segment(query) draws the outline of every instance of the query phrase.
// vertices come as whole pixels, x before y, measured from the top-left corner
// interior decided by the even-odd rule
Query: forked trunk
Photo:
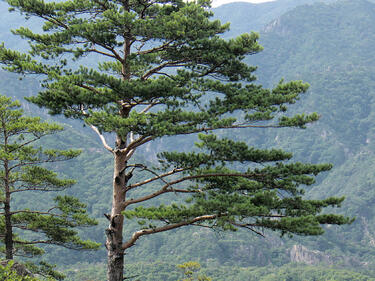
[[[126,177],[125,173],[126,161],[126,155],[120,152],[116,152],[115,155],[113,187],[112,209],[109,219],[110,221],[109,226],[106,231],[107,265],[107,281],[123,281],[124,255],[124,250],[122,249],[123,235],[123,226],[124,218],[121,213],[123,210],[123,203],[125,199],[125,195]]]

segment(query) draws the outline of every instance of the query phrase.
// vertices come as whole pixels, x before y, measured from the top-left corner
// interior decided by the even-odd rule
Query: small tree
[[[7,0],[13,10],[17,10],[29,17],[38,17],[44,21],[43,32],[39,34],[23,26],[14,33],[28,39],[31,47],[28,55],[0,47],[0,60],[7,70],[19,73],[45,75],[46,79],[42,83],[44,90],[29,100],[50,110],[50,114],[63,114],[69,118],[81,119],[98,134],[104,147],[114,156],[113,197],[106,237],[106,246],[108,253],[108,281],[123,280],[124,253],[142,237],[190,225],[197,225],[228,230],[243,228],[262,235],[262,229],[270,229],[285,234],[316,235],[324,233],[320,224],[348,224],[349,219],[334,214],[321,214],[322,208],[340,205],[344,198],[330,198],[322,200],[302,200],[303,190],[300,185],[313,185],[315,175],[332,168],[329,164],[316,165],[288,162],[293,155],[279,150],[260,150],[232,139],[219,137],[213,133],[220,129],[228,130],[291,127],[304,128],[307,123],[318,120],[319,114],[284,116],[288,104],[295,103],[309,86],[301,81],[281,82],[271,91],[253,83],[255,67],[243,63],[245,56],[257,53],[262,50],[256,33],[243,34],[234,39],[224,40],[219,36],[230,28],[228,24],[223,25],[217,20],[211,21],[210,2],[206,0],[189,1],[177,0],[71,0],[54,2],[39,0]],[[168,151],[159,154],[160,165],[156,168],[148,167],[143,163],[133,163],[133,155],[141,146],[153,144],[155,140],[172,136],[184,137],[196,134],[200,138],[195,150],[186,153]],[[127,226],[125,219],[138,219],[142,227],[124,240],[123,228]],[[160,205],[154,199],[167,194],[187,196],[184,204],[180,200],[167,205]],[[98,65],[92,68],[85,64],[79,67],[70,61],[93,55]],[[136,173],[151,173],[150,178],[139,182],[139,177],[131,177]],[[105,133],[115,134],[116,140],[112,146],[107,142]],[[143,205],[150,201],[154,204],[149,207]],[[273,121],[278,115],[279,121]],[[136,193],[141,188],[142,194]]]
[[[9,263],[8,264],[4,266],[0,264],[0,280],[7,281],[39,281],[38,279],[28,276],[24,274],[19,274],[15,268],[14,270],[14,261],[9,261]]]
[[[183,270],[183,272],[184,278],[178,281],[195,281],[193,280],[202,281],[211,281],[213,280],[205,275],[196,274],[201,269],[201,265],[197,262],[191,261],[181,264],[177,265],[177,267]]]
[[[6,259],[11,260],[17,255],[31,257],[43,254],[44,250],[36,245],[45,244],[57,245],[74,249],[94,249],[98,247],[97,243],[81,240],[74,229],[75,227],[96,225],[96,221],[86,215],[85,205],[79,202],[76,198],[69,196],[58,196],[54,198],[53,202],[49,202],[48,210],[40,210],[36,201],[34,210],[27,209],[20,205],[14,206],[14,196],[27,196],[27,192],[38,192],[61,191],[73,185],[76,181],[69,179],[61,179],[52,171],[47,169],[44,164],[72,159],[80,154],[79,150],[71,150],[44,149],[34,144],[45,136],[50,135],[62,130],[61,126],[51,123],[43,122],[37,117],[24,117],[18,101],[14,101],[0,94],[0,161],[1,165],[0,172],[0,206],[3,211],[0,215],[0,241],[5,247],[1,249]],[[52,268],[42,261],[41,266],[44,272],[50,271],[53,276]],[[31,239],[20,238],[29,236],[30,232],[34,234]],[[14,231],[16,229],[22,230],[22,235]]]

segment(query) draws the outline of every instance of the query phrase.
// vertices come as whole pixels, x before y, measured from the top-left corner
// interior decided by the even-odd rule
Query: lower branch
[[[218,215],[203,215],[205,216],[200,216],[195,218],[188,221],[180,222],[181,223],[170,224],[160,227],[148,229],[144,229],[133,233],[132,238],[130,239],[122,245],[122,249],[125,250],[130,247],[134,245],[135,243],[141,236],[163,232],[178,228],[184,226],[191,225],[197,222],[214,219],[218,217]]]
[[[253,227],[257,227],[257,225],[253,224],[244,224],[238,223],[231,221],[230,223],[235,226],[245,228],[257,234],[258,235],[263,236],[261,237],[265,238],[264,234],[254,229]]]
[[[127,200],[128,201],[123,202],[122,207],[124,209],[128,206],[132,204],[134,204],[142,202],[147,201],[156,197],[162,194],[167,193],[173,192],[176,193],[194,193],[203,192],[200,190],[195,190],[175,189],[170,188],[172,189],[163,188],[151,194],[139,198]]]

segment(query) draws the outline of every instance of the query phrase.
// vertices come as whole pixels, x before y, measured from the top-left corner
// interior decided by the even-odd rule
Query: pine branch
[[[123,208],[125,208],[129,205],[149,200],[158,196],[162,194],[170,192],[183,193],[191,193],[202,192],[199,190],[184,190],[169,188],[169,187],[182,182],[194,179],[204,178],[211,177],[236,177],[253,178],[256,174],[233,174],[215,173],[217,174],[194,175],[181,178],[177,180],[170,182],[163,181],[167,183],[159,190],[153,193],[137,199],[131,199],[123,203]],[[160,179],[160,176],[153,178],[137,184],[132,185],[127,188],[127,191],[131,189],[150,182],[154,180]],[[163,177],[173,174],[170,172]]]
[[[187,169],[180,168],[178,169],[174,169],[164,174],[160,175],[156,175],[156,177],[150,178],[141,182],[134,184],[128,186],[127,189],[128,190],[134,189],[135,188],[152,182],[156,180],[162,179],[171,175],[187,170]],[[163,181],[165,182],[164,179]]]
[[[103,52],[98,50],[94,48],[88,50],[89,52],[93,52],[109,57],[117,59],[117,57],[115,55]]]
[[[69,187],[67,186],[63,186],[65,187],[57,188],[52,188],[48,187],[40,188],[35,188],[29,187],[31,188],[18,189],[10,191],[10,194],[17,193],[17,192],[34,191],[52,192],[55,192],[64,190]]]
[[[141,78],[141,80],[145,80],[162,69],[166,67],[173,67],[184,66],[184,64],[180,64],[186,61],[184,60],[179,60],[170,62],[172,61],[165,62],[155,67],[144,74]]]
[[[160,102],[154,102],[150,104],[139,113],[145,113],[150,110],[150,109],[156,105],[161,104]]]
[[[201,192],[200,190],[196,190],[176,189],[171,189],[163,188],[151,194],[135,199],[131,199],[124,202],[122,206],[122,209],[124,209],[128,206],[134,204],[150,200],[163,194],[172,192],[177,193],[194,193]]]
[[[90,124],[88,124],[91,129],[95,132],[96,132],[100,139],[105,149],[106,148],[109,152],[114,153],[114,149],[110,147],[107,143],[105,138],[94,125]]]
[[[162,188],[167,188],[170,186],[183,182],[188,180],[205,178],[212,177],[238,177],[249,178],[253,178],[258,175],[254,174],[238,173],[227,173],[229,174],[223,173],[214,173],[212,174],[193,175],[189,176],[183,177],[174,181],[168,183]]]
[[[121,148],[121,152],[127,154],[131,153],[132,150],[134,150],[138,147],[154,139],[153,137],[149,136],[142,136],[140,137],[129,144],[126,148],[122,149]]]
[[[91,124],[88,124],[91,129],[98,135],[103,145],[109,152],[114,153],[114,149],[110,147],[107,143],[105,138],[100,132],[97,127]],[[82,114],[87,116],[87,113],[83,110],[83,106],[81,104],[81,110]]]
[[[129,240],[122,245],[122,249],[125,250],[130,247],[134,245],[135,245],[135,243],[141,236],[158,233],[167,231],[178,228],[184,226],[191,225],[197,222],[214,219],[218,217],[218,215],[203,215],[205,216],[200,216],[195,218],[191,220],[178,223],[165,225],[165,226],[148,229],[145,229],[135,232]]]
[[[48,211],[48,212],[35,211],[23,210],[20,210],[11,212],[9,213],[12,215],[20,213],[36,214],[45,215],[50,215],[54,217],[62,217],[61,215],[52,213]]]
[[[264,238],[265,238],[265,235],[262,233],[254,229],[254,227],[255,227],[259,226],[255,224],[243,224],[237,223],[233,221],[230,221],[230,222],[232,225],[248,229],[249,230]]]
[[[174,42],[174,40],[171,40],[167,42],[162,45],[153,48],[148,50],[135,52],[134,54],[137,55],[143,55],[152,53],[157,52],[164,50],[168,47],[169,47],[170,44]]]

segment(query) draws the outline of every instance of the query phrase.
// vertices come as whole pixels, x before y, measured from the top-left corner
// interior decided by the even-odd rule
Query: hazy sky
[[[276,1],[274,0],[213,0],[212,6],[215,7],[219,6],[223,4],[234,2],[242,2],[259,3],[267,2]]]

